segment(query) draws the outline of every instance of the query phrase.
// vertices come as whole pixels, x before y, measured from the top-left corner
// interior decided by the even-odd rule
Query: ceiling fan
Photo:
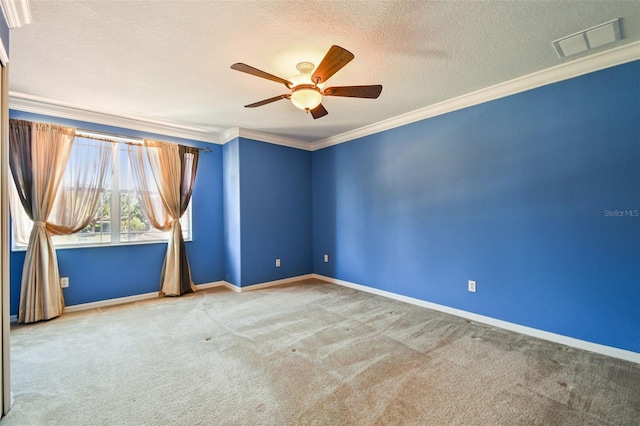
[[[341,47],[333,45],[314,71],[314,64],[307,62],[300,62],[296,67],[300,74],[287,80],[252,67],[243,63],[236,63],[231,66],[232,69],[270,80],[279,83],[283,83],[291,92],[250,104],[244,107],[249,108],[259,107],[283,99],[290,99],[295,106],[310,113],[315,120],[329,114],[321,103],[323,96],[331,96],[365,98],[376,99],[382,91],[382,85],[348,86],[338,86],[323,88],[327,80],[354,58],[352,53]]]

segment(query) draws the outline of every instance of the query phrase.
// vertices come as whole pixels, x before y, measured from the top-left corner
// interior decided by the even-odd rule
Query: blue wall
[[[316,273],[583,340],[640,352],[640,125],[640,62],[634,62],[372,135],[313,153],[313,269]],[[468,279],[477,280],[477,294],[466,291]],[[627,215],[611,216],[614,210],[627,211]],[[322,261],[323,253],[330,256],[329,264]]]
[[[225,275],[225,281],[237,286],[241,286],[241,269],[242,265],[241,258],[241,240],[240,193],[240,152],[239,148],[240,142],[237,137],[223,146],[223,170],[224,228]]]
[[[312,272],[583,340],[640,352],[640,216],[640,127],[640,62],[634,62],[397,128],[312,153],[243,138],[234,139],[223,147],[135,131],[11,111],[11,117],[51,122],[134,136],[145,136],[214,149],[213,153],[201,155],[193,201],[194,241],[187,244],[195,283],[225,280],[239,287],[307,274]],[[61,274],[71,278],[71,285],[64,293],[68,305],[157,291],[165,244],[58,250]],[[11,253],[11,314],[16,313],[24,252]],[[478,281],[478,292],[470,293],[466,289],[469,278]],[[283,259],[281,268],[275,268],[275,258]],[[323,255],[328,253],[330,261],[324,264]]]
[[[311,152],[248,139],[240,138],[240,187],[242,286],[249,285],[308,274],[312,272],[311,251],[312,218],[311,213]],[[275,265],[275,258],[281,258],[281,265],[278,269]]]
[[[57,250],[60,274],[70,278],[70,287],[63,290],[67,306],[158,291],[161,266],[166,252],[166,243],[153,244],[65,249]],[[90,130],[116,133],[133,137],[147,137],[204,148],[210,148],[213,152],[200,154],[192,201],[193,242],[186,242],[193,280],[197,284],[224,280],[223,214],[222,203],[222,147],[217,145],[84,122],[75,121],[15,111],[10,111],[11,118],[48,122]],[[16,314],[18,309],[21,277],[25,252],[12,252],[10,257],[11,283],[11,314]]]
[[[226,280],[237,286],[245,286],[308,274],[312,272],[311,255],[311,152],[243,138],[236,138],[224,146],[225,187],[224,191],[225,209],[225,244],[227,259]],[[281,259],[281,266],[277,268],[275,262],[277,258]]]

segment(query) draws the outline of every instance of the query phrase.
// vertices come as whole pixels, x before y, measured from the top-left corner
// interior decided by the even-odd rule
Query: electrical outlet
[[[277,258],[275,263],[276,265],[276,267],[280,267],[281,263],[281,260],[278,258]]]
[[[469,280],[468,283],[468,291],[471,292],[476,292],[476,281],[472,280]]]
[[[62,277],[61,279],[60,277],[60,282],[61,288],[68,288],[69,286],[69,277]]]
[[[326,264],[329,260],[329,258],[328,254],[325,254],[324,257],[324,261]]]

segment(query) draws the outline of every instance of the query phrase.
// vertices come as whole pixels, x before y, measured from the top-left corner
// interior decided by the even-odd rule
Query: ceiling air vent
[[[560,58],[569,56],[612,43],[621,39],[620,22],[620,18],[616,19],[556,40],[552,42]]]

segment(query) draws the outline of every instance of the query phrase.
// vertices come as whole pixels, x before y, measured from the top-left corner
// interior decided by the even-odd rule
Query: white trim
[[[129,296],[86,303],[68,306],[64,307],[64,313],[76,312],[91,309],[100,308],[135,302],[143,300],[158,298],[159,296],[158,292],[153,292],[151,293],[147,293]]]
[[[224,132],[220,136],[220,143],[224,144],[238,137],[246,138],[278,145],[290,147],[310,151],[310,143],[303,142],[293,139],[274,135],[266,133],[243,128],[237,127],[233,127]]]
[[[8,25],[10,29],[20,27],[31,23],[31,15],[28,0],[0,0],[0,4]]]
[[[135,295],[92,302],[67,306],[64,309],[64,313],[81,311],[91,309],[107,307],[145,300],[159,298],[159,292],[146,293]],[[218,287],[225,285],[224,281],[219,281],[215,282],[194,285],[199,290],[203,290]],[[17,315],[10,315],[10,322],[17,322]]]
[[[238,293],[266,288],[312,278],[314,277],[311,273],[306,275],[298,276],[279,280],[261,283],[243,287],[239,287],[225,281],[219,281],[194,285],[198,291],[212,288],[225,287]],[[155,292],[147,293],[86,303],[67,306],[64,309],[64,313],[81,311],[91,309],[100,308],[135,302],[150,299],[159,298],[159,292]],[[17,322],[17,315],[10,315],[10,322]]]
[[[238,137],[239,137],[239,128],[237,127],[232,127],[220,135],[220,142],[221,144],[225,144],[229,142]]]
[[[242,128],[238,128],[240,137],[266,142],[278,145],[301,149],[306,150],[310,150],[310,143],[302,142],[297,140],[265,133]]]
[[[429,118],[519,93],[600,70],[640,59],[640,42],[634,42],[619,47],[543,70],[473,92],[432,105],[367,126],[314,142],[310,146],[313,151],[391,129]]]
[[[261,289],[290,283],[309,279],[316,278],[314,274],[307,274],[305,275],[297,276],[288,278],[255,284],[247,286],[240,287],[225,281],[224,286],[234,291],[239,293]]]
[[[9,244],[10,236],[9,203],[8,188],[10,180],[9,163],[9,133],[6,129],[8,125],[8,110],[9,66],[6,64],[0,68],[0,125],[3,129],[0,133],[0,256],[0,382],[0,416],[7,415],[14,402],[11,390],[11,371],[10,310],[10,251]]]
[[[543,86],[640,59],[640,41],[585,57],[454,98],[344,133],[310,143],[257,131],[235,127],[218,134],[212,129],[183,125],[130,114],[125,111],[91,109],[85,106],[11,91],[9,95],[9,107],[16,110],[102,124],[177,137],[220,144],[224,144],[237,137],[242,137],[269,143],[311,151],[317,150],[433,117]]]
[[[198,291],[199,290],[203,290],[211,288],[220,287],[225,285],[225,281],[215,281],[217,282],[213,282],[200,284],[195,285]]]
[[[518,333],[564,345],[640,364],[640,353],[630,351],[590,342],[529,327],[430,302],[362,285],[317,274],[307,274],[299,276],[241,287],[235,285],[225,281],[220,281],[196,285],[198,290],[224,286],[231,290],[239,293],[271,287],[308,279],[315,279],[396,300],[460,317]],[[81,304],[65,307],[64,312],[73,312],[116,305],[150,299],[158,298],[158,292],[142,294]],[[17,315],[10,315],[10,322],[17,322]]]
[[[366,286],[316,274],[312,274],[312,277],[327,282],[400,301],[442,312],[518,333],[580,349],[585,350],[620,359],[636,363],[640,363],[640,353],[630,351],[590,342],[529,327],[489,317],[442,305],[437,304],[414,298]]]
[[[0,63],[2,66],[6,66],[8,64],[9,60],[8,54],[5,48],[4,43],[1,39],[0,41]]]
[[[241,287],[239,287],[226,281],[224,281],[224,286],[230,290],[231,290],[238,293],[242,292]]]
[[[55,100],[48,98],[10,91],[9,96],[9,108],[26,112],[76,120],[124,128],[199,141],[220,144],[220,137],[209,129],[190,126],[158,120],[121,111],[91,108],[83,105]]]

